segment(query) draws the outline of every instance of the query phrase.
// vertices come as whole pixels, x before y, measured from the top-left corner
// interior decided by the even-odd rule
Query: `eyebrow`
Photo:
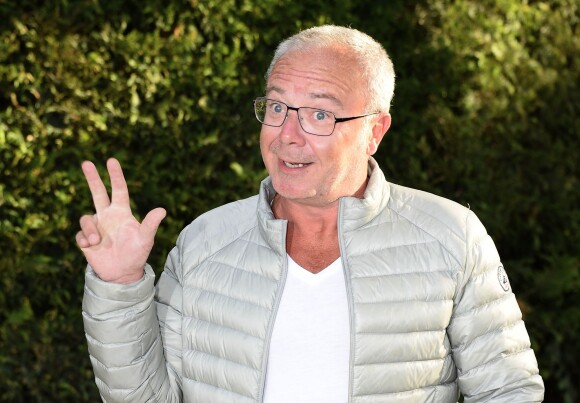
[[[331,101],[341,108],[343,107],[343,104],[339,99],[332,95],[327,93],[311,93],[309,98],[316,99],[327,99]]]
[[[285,89],[284,91],[282,88],[275,86],[268,86],[266,89],[266,95],[267,95],[272,92],[276,92],[282,95],[285,93]]]
[[[338,106],[342,108],[344,105],[339,99],[334,96],[330,94],[320,92],[322,93],[312,93],[308,94],[311,99],[327,99],[329,100]],[[277,93],[283,96],[286,92],[285,90],[279,87],[275,86],[270,86],[266,88],[266,95],[267,95],[273,92]]]

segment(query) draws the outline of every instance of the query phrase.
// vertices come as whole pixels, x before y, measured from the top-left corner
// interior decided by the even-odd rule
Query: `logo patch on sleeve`
[[[506,292],[510,290],[510,285],[507,274],[504,269],[504,268],[501,264],[498,268],[497,274],[499,283],[502,288]]]

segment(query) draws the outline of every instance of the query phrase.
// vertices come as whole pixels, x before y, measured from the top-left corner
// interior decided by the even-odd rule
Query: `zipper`
[[[354,343],[355,339],[354,324],[354,304],[352,290],[352,285],[349,267],[348,266],[343,243],[342,224],[343,199],[339,199],[338,220],[337,224],[338,230],[338,237],[339,247],[345,280],[347,298],[349,315],[350,339],[349,375],[348,402],[352,402],[354,371]]]
[[[267,330],[265,341],[264,356],[262,364],[261,386],[259,396],[258,394],[257,402],[263,403],[263,399],[265,388],[267,368],[271,339],[276,318],[282,296],[282,292],[287,278],[288,268],[288,259],[286,254],[283,259],[282,272],[280,283],[278,287],[276,299],[274,303],[272,317]],[[287,222],[283,227],[282,245],[284,245],[283,250],[286,251],[286,242]]]

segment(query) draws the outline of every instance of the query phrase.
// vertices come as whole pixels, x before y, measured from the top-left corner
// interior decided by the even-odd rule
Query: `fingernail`
[[[91,234],[88,239],[90,244],[93,245],[97,244],[99,241],[99,237],[95,234]]]

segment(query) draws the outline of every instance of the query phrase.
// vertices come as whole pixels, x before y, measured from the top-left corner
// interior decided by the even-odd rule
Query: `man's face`
[[[318,206],[330,204],[343,196],[359,195],[366,182],[368,157],[374,153],[383,133],[378,134],[380,130],[374,129],[372,123],[382,115],[374,115],[369,118],[337,123],[331,136],[317,136],[307,133],[301,128],[296,111],[289,111],[287,119],[281,127],[261,126],[261,150],[264,162],[277,192],[285,198],[305,204]],[[333,112],[337,118],[360,115],[374,111],[365,111],[364,82],[359,73],[360,69],[354,59],[343,53],[324,49],[309,52],[290,53],[280,59],[273,69],[267,84],[266,97],[283,102],[292,107],[311,107]],[[372,119],[370,125],[365,119]]]

